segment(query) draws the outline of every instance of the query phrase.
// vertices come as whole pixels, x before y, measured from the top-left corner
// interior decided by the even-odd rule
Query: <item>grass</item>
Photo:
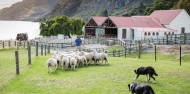
[[[111,46],[106,48],[106,50],[110,51],[117,50],[123,50],[125,49],[121,46],[117,45],[113,46]]]
[[[16,49],[10,48],[12,49],[1,49],[0,52],[0,89],[4,86],[8,84],[9,84],[10,80],[16,77],[16,68],[15,53]],[[17,51],[19,52],[19,57],[20,71],[21,73],[27,69],[28,69],[28,53],[26,48],[21,48]],[[34,56],[32,52],[32,57],[31,55],[32,60],[34,60]]]
[[[190,88],[189,90],[190,84],[190,60],[188,57],[184,57],[182,62],[182,66],[179,66],[179,60],[175,60],[172,55],[164,56],[158,54],[157,62],[154,61],[154,53],[145,53],[140,57],[143,59],[138,59],[135,57],[127,55],[127,58],[121,57],[109,57],[109,65],[92,65],[84,67],[78,68],[74,71],[69,70],[65,71],[59,69],[52,73],[48,74],[47,69],[45,62],[50,56],[50,55],[44,57],[38,56],[35,61],[31,66],[30,64],[28,71],[25,71],[11,81],[11,83],[2,89],[0,90],[0,94],[130,94],[127,85],[132,82],[136,76],[133,71],[135,69],[141,66],[146,66],[150,65],[154,67],[159,76],[157,78],[155,75],[156,81],[154,85],[152,78],[149,82],[145,82],[146,76],[141,76],[136,80],[134,81],[143,84],[148,84],[152,86],[156,94],[190,94]]]

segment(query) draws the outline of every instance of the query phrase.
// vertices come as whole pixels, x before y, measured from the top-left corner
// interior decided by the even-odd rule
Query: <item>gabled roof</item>
[[[92,17],[92,18],[96,23],[98,26],[101,26],[107,18],[108,17]]]
[[[159,21],[158,23],[158,20],[153,18],[149,16],[132,16],[132,18],[138,22],[141,26],[142,27],[146,27],[159,28],[163,27],[160,23]]]
[[[182,9],[177,9],[175,10],[155,10],[151,15],[150,13],[150,17],[158,18],[159,19],[161,24],[169,24],[184,10]]]
[[[109,19],[118,27],[138,27],[139,25],[135,22],[133,21],[131,17],[118,17],[110,16]]]
[[[158,22],[157,21],[157,20],[148,16],[139,16],[125,17],[116,17],[112,16],[108,18],[118,27],[145,27],[158,28],[162,28],[163,26]]]

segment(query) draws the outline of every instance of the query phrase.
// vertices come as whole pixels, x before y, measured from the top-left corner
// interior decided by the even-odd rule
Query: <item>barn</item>
[[[116,16],[102,17],[93,17],[86,23],[85,28],[85,37],[99,37],[114,38],[121,39],[138,40],[151,37],[161,37],[167,34],[177,34],[181,33],[181,31],[185,29],[186,30],[190,32],[190,26],[186,25],[189,23],[190,19],[190,18],[186,11],[181,9],[180,10],[178,9],[179,10],[163,10],[155,11],[149,16],[141,16],[121,17]],[[167,16],[168,17],[160,16],[163,15]],[[184,23],[182,22],[180,21],[184,21]],[[189,33],[187,32],[183,31],[186,33]],[[168,15],[167,12],[167,11],[168,11]]]

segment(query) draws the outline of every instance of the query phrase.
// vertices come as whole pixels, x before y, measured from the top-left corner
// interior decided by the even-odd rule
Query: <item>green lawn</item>
[[[152,78],[149,82],[145,82],[146,76],[141,76],[136,80],[134,81],[143,84],[148,84],[152,86],[156,94],[190,94],[190,88],[189,90],[190,84],[190,59],[188,57],[184,57],[182,62],[182,66],[179,66],[179,60],[174,60],[174,56],[170,55],[171,56],[164,56],[158,55],[157,62],[154,62],[154,53],[144,53],[140,59],[135,58],[137,57],[127,55],[127,58],[121,57],[109,57],[109,65],[91,65],[87,67],[78,68],[74,71],[69,70],[65,71],[59,69],[54,73],[48,74],[47,69],[45,62],[50,56],[50,55],[43,57],[40,56],[37,58],[35,60],[28,70],[22,73],[14,79],[5,87],[0,90],[0,94],[130,94],[127,85],[132,82],[136,76],[133,71],[135,69],[141,66],[146,66],[150,65],[154,67],[159,76],[157,78],[155,75],[156,81],[154,85]]]
[[[16,49],[12,48],[10,49],[4,49],[2,50],[1,48],[0,53],[0,89],[4,86],[8,84],[9,84],[10,80],[15,78],[16,74],[16,68],[15,53]],[[20,69],[20,73],[22,73],[24,71],[28,69],[28,52],[26,48],[21,48],[18,50],[19,54],[19,59]],[[34,60],[35,58],[34,52],[32,49],[31,59]]]

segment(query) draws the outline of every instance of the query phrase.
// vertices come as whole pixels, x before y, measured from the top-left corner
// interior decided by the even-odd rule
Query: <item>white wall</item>
[[[185,27],[185,33],[190,33],[190,17],[186,11],[184,10],[170,23],[169,28],[176,30],[178,31],[174,33],[176,34],[180,34],[181,32],[181,28],[184,27]]]
[[[122,39],[122,37],[123,29],[126,29],[126,39],[131,40],[133,39],[133,34],[132,29],[129,28],[118,28],[118,39]]]
[[[144,38],[144,33],[141,31],[134,29],[134,40],[142,40],[140,39]]]
[[[117,37],[118,39],[122,39],[122,32],[123,28],[118,28],[118,33]]]

